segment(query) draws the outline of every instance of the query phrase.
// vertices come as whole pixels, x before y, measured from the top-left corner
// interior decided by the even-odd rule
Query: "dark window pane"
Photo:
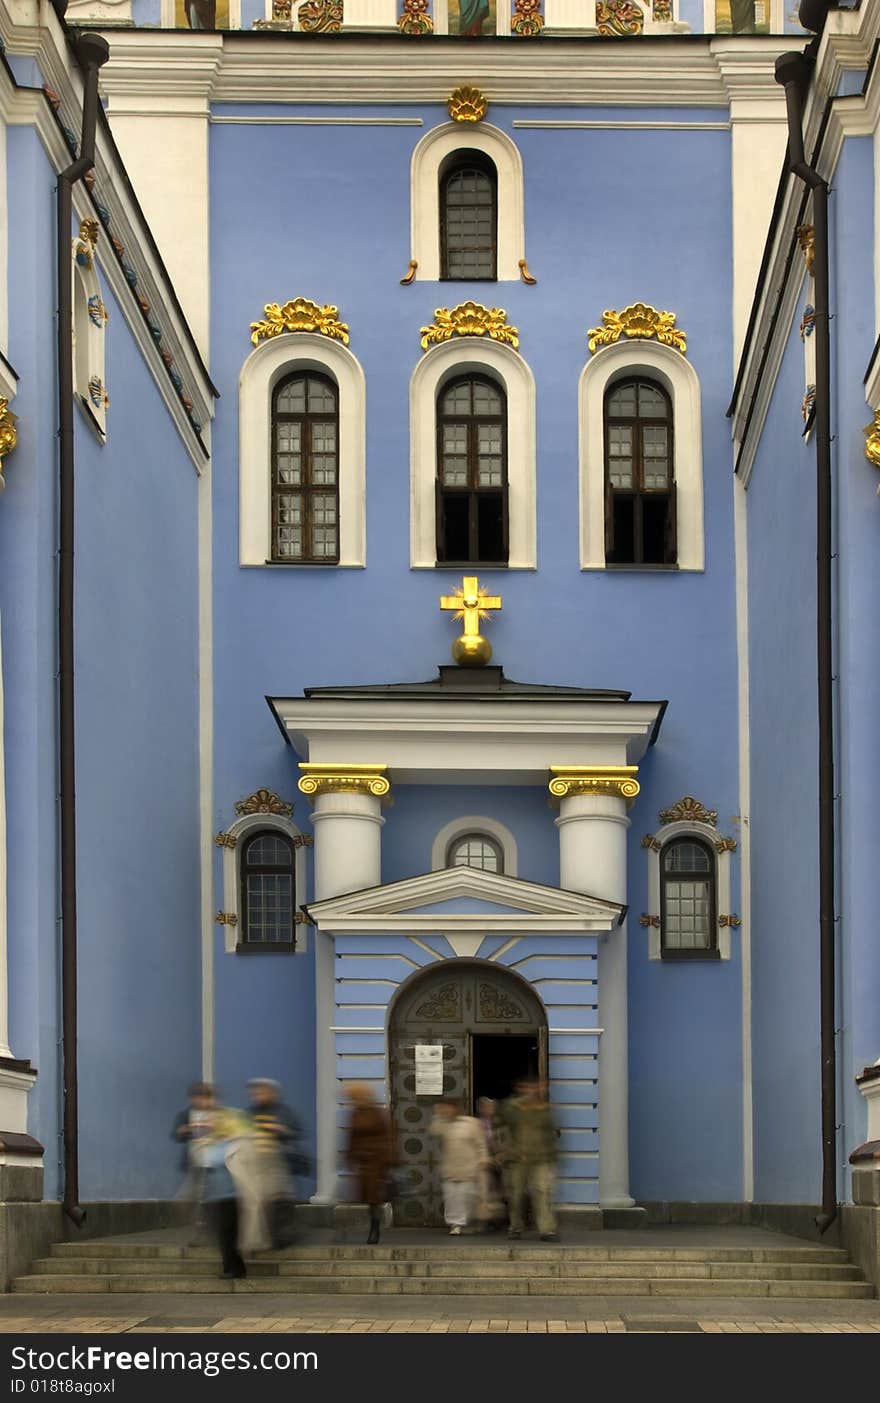
[[[665,560],[665,535],[667,504],[668,500],[666,494],[643,495],[641,500],[643,548],[642,553],[643,562],[647,564],[663,564]]]
[[[470,555],[469,538],[469,495],[462,493],[452,493],[446,492],[444,496],[443,506],[445,531],[445,547],[444,558],[448,560],[467,561]]]
[[[465,157],[456,159],[441,177],[441,276],[446,279],[495,279],[496,207],[496,176],[494,168],[488,160],[482,163],[476,155],[469,160]]]
[[[476,499],[478,530],[477,559],[481,561],[501,561],[504,555],[503,546],[503,498],[501,492],[481,492]]]
[[[632,497],[615,493],[613,498],[614,528],[614,549],[612,553],[611,563],[621,564],[634,562],[634,501]]]

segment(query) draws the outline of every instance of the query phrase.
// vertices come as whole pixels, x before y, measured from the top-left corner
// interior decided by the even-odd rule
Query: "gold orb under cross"
[[[440,606],[443,611],[453,611],[454,620],[462,620],[463,630],[452,646],[452,656],[455,663],[463,667],[479,667],[487,665],[492,655],[491,643],[479,632],[481,620],[490,618],[490,611],[500,611],[502,607],[502,597],[483,593],[477,577],[464,577],[461,588],[456,590],[454,595],[441,597]]]

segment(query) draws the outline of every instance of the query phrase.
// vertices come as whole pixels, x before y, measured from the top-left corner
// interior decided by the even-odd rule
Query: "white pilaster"
[[[316,901],[378,885],[381,880],[381,818],[379,797],[347,787],[340,792],[325,789],[315,796],[312,820],[314,827],[314,887]],[[336,1196],[336,1117],[337,1095],[335,1063],[333,937],[315,930],[316,1008],[316,1140],[317,1188],[313,1203],[333,1203]]]
[[[880,1077],[869,1078],[863,1074],[862,1078],[857,1078],[859,1089],[867,1104],[867,1142],[880,1140]],[[874,1065],[880,1065],[880,1058]]]
[[[5,793],[5,761],[2,656],[2,640],[0,640],[0,1057],[12,1058],[8,1037],[7,888],[6,804]],[[2,1128],[15,1129],[19,1127],[8,1126]]]
[[[625,924],[599,940],[599,1023],[603,1030],[599,1047],[599,1169],[600,1205],[606,1208],[627,1208],[635,1204],[629,1193],[628,1128],[627,934]],[[571,794],[560,799],[560,814],[555,821],[559,832],[561,887],[625,904],[627,863],[626,836],[629,824],[624,798],[612,794]]]

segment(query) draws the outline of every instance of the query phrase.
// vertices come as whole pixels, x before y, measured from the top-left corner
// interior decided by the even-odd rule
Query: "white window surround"
[[[299,369],[312,369],[330,375],[339,389],[339,561],[330,565],[278,562],[285,569],[363,567],[366,562],[365,521],[365,458],[366,392],[364,371],[353,353],[334,340],[317,333],[287,333],[259,345],[242,365],[239,384],[239,449],[240,565],[278,567],[271,559],[271,439],[272,393],[280,378]]]
[[[617,380],[642,373],[659,381],[671,395],[673,412],[674,476],[676,487],[678,569],[702,572],[704,568],[704,547],[701,400],[699,379],[691,363],[679,352],[654,341],[633,339],[612,344],[595,352],[581,373],[578,389],[579,434],[580,552],[581,569],[605,569],[605,524],[604,399],[606,391]]]
[[[73,383],[76,396],[85,418],[102,444],[106,439],[106,393],[105,370],[106,311],[94,259],[88,268],[76,262],[76,252],[81,240],[73,239],[72,246]],[[100,383],[100,392],[96,401],[92,396],[90,384],[93,380]],[[89,300],[95,310],[95,321],[90,313]]]
[[[436,403],[439,389],[454,376],[470,373],[487,374],[501,382],[507,397],[507,457],[509,540],[508,568],[535,569],[536,561],[535,383],[531,370],[519,354],[509,347],[484,338],[464,336],[435,346],[423,356],[412,375],[410,389],[411,487],[411,568],[438,568],[436,552],[436,502],[435,485],[437,468]]]
[[[691,820],[681,820],[662,826],[653,836],[660,849],[652,847],[648,849],[648,910],[659,917],[661,910],[661,881],[660,862],[663,847],[675,838],[692,836],[707,843],[714,856],[716,865],[716,916],[730,913],[731,897],[731,852],[726,848],[719,852],[718,845],[720,836],[717,830],[709,824]],[[731,958],[731,927],[718,926],[716,931],[719,956],[723,961]],[[660,926],[650,926],[648,930],[649,960],[661,960],[661,932]]]
[[[223,889],[224,911],[236,916],[236,924],[225,924],[225,953],[234,953],[244,933],[241,928],[241,853],[243,840],[255,831],[279,831],[292,840],[301,836],[300,831],[291,821],[275,815],[255,814],[238,818],[227,830],[228,836],[236,838],[235,847],[223,846]],[[295,910],[299,910],[306,898],[307,867],[305,846],[294,847]],[[294,954],[298,955],[306,952],[308,925],[302,924],[296,927]]]
[[[452,820],[439,830],[432,843],[431,871],[445,870],[448,850],[451,843],[467,834],[484,834],[497,842],[502,850],[505,876],[518,877],[518,857],[515,837],[506,826],[494,819],[484,816],[464,816]]]
[[[439,201],[440,169],[444,160],[457,151],[472,150],[480,151],[492,160],[497,172],[497,281],[520,281],[519,261],[525,257],[524,188],[521,154],[513,141],[501,130],[484,122],[476,125],[450,122],[430,130],[415,146],[411,164],[411,259],[417,262],[416,281],[440,281],[440,206]],[[474,284],[477,289],[485,284],[481,282]]]

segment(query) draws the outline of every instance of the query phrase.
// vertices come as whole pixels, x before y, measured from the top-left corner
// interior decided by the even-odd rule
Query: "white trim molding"
[[[256,830],[277,831],[294,840],[303,836],[300,831],[289,819],[271,814],[255,814],[241,817],[231,824],[226,832],[226,838],[235,840],[234,846],[223,845],[223,888],[224,914],[236,917],[234,922],[228,920],[225,924],[225,952],[234,954],[244,932],[241,929],[241,905],[240,852],[243,839]],[[306,891],[307,874],[305,845],[301,842],[294,849],[294,865],[295,909],[299,910]],[[307,925],[297,926],[294,954],[304,954],[307,948]]]
[[[413,568],[436,568],[436,400],[441,387],[454,376],[471,372],[488,374],[502,384],[507,398],[507,456],[509,535],[508,568],[532,569],[536,567],[536,500],[535,382],[530,368],[518,353],[506,346],[481,337],[463,336],[435,346],[423,356],[412,375],[410,387],[411,479],[411,564]]]
[[[73,376],[74,388],[85,417],[102,444],[106,441],[106,413],[109,403],[105,378],[105,350],[107,313],[93,255],[89,263],[77,261],[77,249],[82,247],[82,239],[73,239],[72,246],[73,282],[72,289]]]
[[[678,566],[681,570],[700,571],[704,569],[704,528],[701,403],[699,377],[682,353],[651,340],[631,340],[612,344],[596,352],[583,368],[578,385],[579,436],[580,558],[581,569],[605,569],[604,432],[604,397],[609,387],[621,377],[643,373],[659,380],[672,397],[674,432],[674,476],[676,487]]]
[[[519,261],[525,257],[524,185],[521,155],[514,142],[501,130],[487,123],[472,126],[450,121],[427,132],[415,146],[411,164],[411,259],[417,264],[415,280],[436,281],[440,280],[440,222],[439,185],[441,165],[447,157],[458,151],[479,151],[493,161],[497,174],[497,281],[520,281]]]
[[[721,836],[710,823],[687,819],[668,823],[656,831],[653,844],[647,849],[648,865],[648,902],[650,912],[661,913],[661,885],[660,862],[663,847],[674,839],[690,836],[700,839],[708,844],[714,856],[716,867],[716,920],[720,913],[730,914],[731,899],[731,850],[726,846],[720,846]],[[650,925],[648,929],[648,954],[651,961],[661,960],[661,929],[659,925]],[[717,940],[719,955],[722,960],[729,960],[731,956],[730,924],[717,927]]]
[[[446,857],[450,844],[458,838],[470,833],[485,834],[495,840],[502,849],[504,875],[515,878],[518,874],[518,859],[516,839],[510,830],[502,823],[486,816],[463,816],[451,820],[438,831],[432,843],[431,866],[433,872],[446,869]]]
[[[363,567],[366,562],[365,518],[366,436],[366,389],[364,371],[355,356],[338,342],[319,334],[296,332],[282,335],[258,346],[244,362],[239,380],[240,564],[244,566],[265,566],[271,563],[271,395],[281,376],[299,368],[314,369],[330,375],[339,389],[339,567]],[[291,569],[309,568],[291,562]]]

